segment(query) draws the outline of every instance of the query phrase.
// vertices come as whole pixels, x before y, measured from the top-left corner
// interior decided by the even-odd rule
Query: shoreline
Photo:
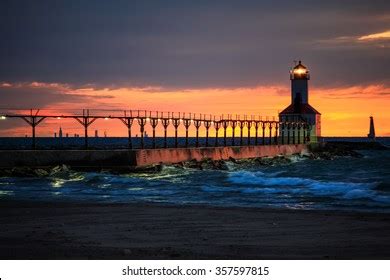
[[[0,259],[7,259],[390,259],[390,215],[383,213],[368,213],[345,211],[272,209],[204,206],[196,205],[169,205],[136,203],[128,204],[74,203],[31,202],[21,201],[0,201]]]
[[[106,207],[110,208],[132,206],[148,207],[185,208],[204,208],[217,210],[217,209],[234,211],[235,210],[244,210],[249,211],[253,210],[267,212],[312,212],[322,214],[330,212],[342,215],[357,214],[390,215],[390,210],[379,210],[376,208],[372,210],[363,208],[356,209],[354,208],[320,208],[294,208],[270,206],[266,207],[262,206],[234,205],[225,206],[223,205],[208,203],[185,203],[163,202],[157,202],[149,201],[151,202],[139,201],[120,202],[104,201],[86,201],[81,199],[79,200],[71,199],[73,200],[41,200],[18,198],[14,199],[8,197],[4,199],[0,199],[0,208],[17,205],[21,208],[25,208],[31,206],[68,208],[71,207],[84,207],[88,208],[93,207]]]

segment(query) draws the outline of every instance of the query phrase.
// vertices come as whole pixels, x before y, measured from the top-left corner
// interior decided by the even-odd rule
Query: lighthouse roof
[[[307,69],[307,67],[305,65],[304,66],[300,60],[298,63],[293,69]]]
[[[297,106],[293,104],[290,105],[281,112],[279,113],[282,114],[320,114],[319,112],[310,105],[305,103],[306,104],[301,104],[298,106]]]

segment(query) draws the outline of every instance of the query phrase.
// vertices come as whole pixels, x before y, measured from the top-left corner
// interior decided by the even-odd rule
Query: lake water
[[[360,151],[364,156],[360,158],[341,157],[333,160],[315,160],[293,156],[290,163],[267,166],[251,163],[236,164],[231,162],[227,163],[228,170],[201,170],[172,166],[164,166],[160,172],[115,175],[107,173],[81,172],[61,172],[49,177],[37,178],[0,177],[0,199],[7,200],[14,199],[48,201],[99,202],[108,203],[151,202],[171,204],[203,204],[220,206],[302,209],[318,209],[390,212],[390,151],[386,151]],[[389,144],[388,139],[383,139],[385,144]]]

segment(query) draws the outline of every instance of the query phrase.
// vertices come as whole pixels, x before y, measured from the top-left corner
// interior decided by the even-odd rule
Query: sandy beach
[[[221,208],[202,206],[170,206],[154,204],[84,204],[0,201],[0,259],[7,259],[390,259],[390,214],[329,211],[281,210],[245,208]]]

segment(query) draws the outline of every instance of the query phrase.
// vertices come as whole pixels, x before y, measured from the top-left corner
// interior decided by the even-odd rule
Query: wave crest
[[[270,177],[262,172],[239,171],[241,172],[231,172],[228,176],[228,181],[237,185],[247,187],[241,188],[241,193],[254,194],[277,194],[300,195],[308,195],[322,197],[332,197],[341,199],[354,200],[368,199],[379,202],[390,202],[390,197],[382,194],[375,190],[375,187],[379,184],[375,182],[371,183],[339,182],[315,180],[311,179],[296,177]]]

